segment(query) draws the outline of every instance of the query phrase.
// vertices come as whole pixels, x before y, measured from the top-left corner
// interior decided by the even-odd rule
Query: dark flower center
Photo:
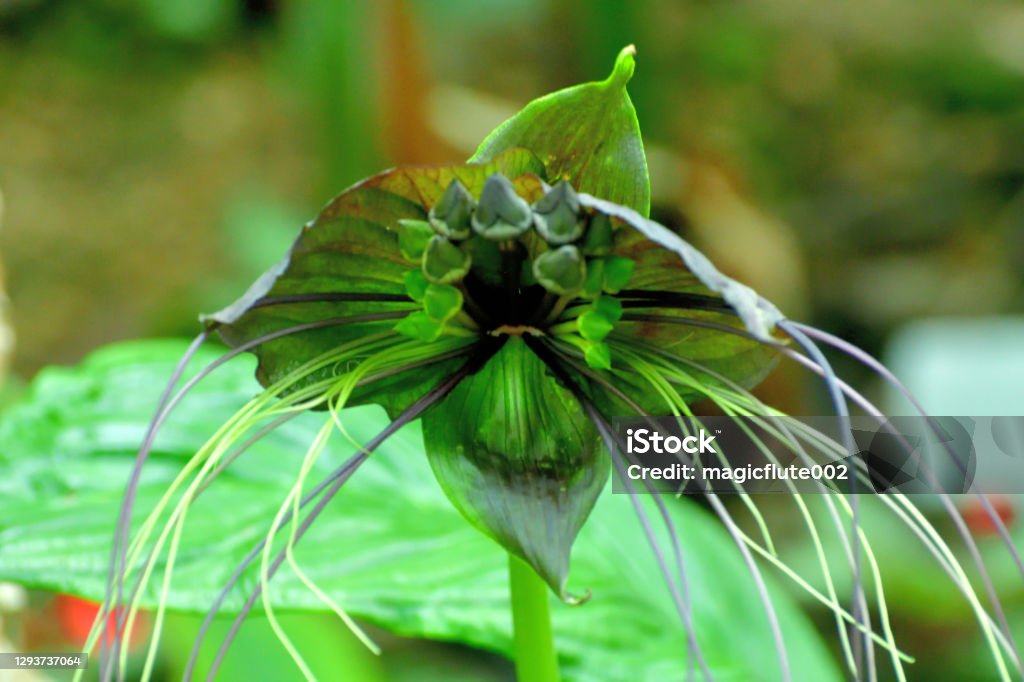
[[[453,181],[438,203],[430,209],[427,221],[401,220],[400,242],[404,256],[420,265],[406,274],[406,285],[411,298],[424,304],[424,311],[399,325],[399,331],[418,339],[432,340],[445,333],[470,333],[495,335],[550,335],[577,334],[588,343],[600,343],[621,315],[621,307],[611,296],[625,287],[633,271],[633,261],[611,254],[613,240],[611,220],[602,213],[584,211],[572,186],[564,180],[551,187],[532,205],[519,195],[513,182],[499,173],[488,178],[477,201],[459,181]]]

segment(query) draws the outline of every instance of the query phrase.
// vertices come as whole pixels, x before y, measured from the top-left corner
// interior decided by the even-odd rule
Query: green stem
[[[549,591],[546,584],[529,565],[514,555],[509,554],[509,576],[514,635],[514,647],[517,678],[519,682],[559,682],[560,678],[549,611]]]

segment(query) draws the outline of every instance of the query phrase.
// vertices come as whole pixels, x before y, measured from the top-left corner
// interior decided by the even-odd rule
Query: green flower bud
[[[595,310],[590,310],[579,316],[576,321],[578,331],[583,338],[589,341],[602,341],[614,329],[614,324],[601,313]]]
[[[430,225],[439,235],[457,240],[464,239],[470,236],[471,217],[476,206],[472,196],[462,183],[456,179],[451,182],[446,191],[438,203],[430,209],[428,217]]]
[[[445,322],[453,317],[461,310],[463,302],[462,292],[452,285],[431,284],[426,289],[423,301],[425,311],[428,317],[438,322]]]
[[[585,361],[590,368],[607,370],[611,370],[611,354],[609,346],[602,342],[589,342],[586,346],[584,352]]]
[[[535,259],[533,265],[533,272],[536,279],[544,288],[553,293],[565,295],[577,292],[583,287],[586,277],[586,264],[578,249],[570,244],[542,254]]]
[[[444,323],[433,320],[423,311],[419,311],[411,314],[402,319],[395,325],[394,329],[401,334],[407,337],[425,342],[431,342],[435,340],[440,336],[444,329]]]
[[[587,256],[603,255],[609,253],[613,245],[613,231],[610,217],[601,213],[594,213],[589,220],[581,248]]]
[[[423,256],[422,271],[427,280],[434,283],[443,284],[452,284],[461,281],[469,271],[472,261],[470,256],[456,245],[444,237],[435,235],[428,244]]]
[[[405,272],[404,281],[406,291],[410,298],[417,302],[422,302],[427,288],[430,284],[420,269],[416,269]]]
[[[621,289],[625,288],[632,276],[635,266],[635,262],[628,258],[616,256],[610,256],[603,259],[605,263],[604,290],[610,293],[618,293]]]
[[[428,242],[434,236],[434,232],[428,222],[419,220],[399,220],[399,247],[403,257],[410,261],[415,262],[420,260]]]
[[[605,264],[603,259],[598,258],[589,260],[587,267],[586,277],[583,289],[583,295],[587,298],[595,298],[599,296],[604,289],[604,278]]]
[[[607,319],[614,323],[620,320],[623,314],[623,306],[620,300],[612,296],[601,296],[594,301],[593,308]]]
[[[534,224],[537,230],[546,241],[552,244],[565,244],[577,240],[583,233],[584,225],[580,215],[580,205],[575,191],[567,181],[563,180],[558,183],[543,197],[534,204]]]
[[[488,239],[499,241],[513,239],[525,233],[531,227],[533,216],[529,204],[517,195],[511,182],[504,175],[494,174],[486,180],[477,209],[472,218],[472,227],[479,234]]]

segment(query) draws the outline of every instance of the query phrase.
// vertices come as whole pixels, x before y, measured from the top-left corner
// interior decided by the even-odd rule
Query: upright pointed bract
[[[619,53],[612,72],[606,80],[573,86],[538,98],[487,136],[471,158],[471,162],[488,162],[507,149],[518,147],[529,149],[544,163],[548,181],[568,180],[575,189],[627,206],[647,217],[650,207],[650,188],[647,164],[636,113],[626,89],[635,69],[636,48],[630,44]]]

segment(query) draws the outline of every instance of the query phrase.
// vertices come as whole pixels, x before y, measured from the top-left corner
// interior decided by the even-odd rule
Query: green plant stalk
[[[513,623],[515,665],[518,682],[558,682],[560,678],[549,610],[549,590],[545,583],[529,565],[514,555],[509,554],[509,577]]]

